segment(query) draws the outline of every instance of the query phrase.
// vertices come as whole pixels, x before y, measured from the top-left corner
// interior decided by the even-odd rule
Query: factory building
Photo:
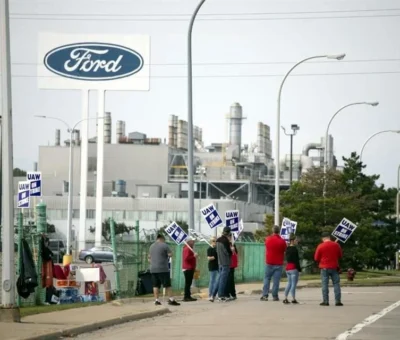
[[[188,221],[188,170],[187,166],[188,132],[187,122],[172,114],[168,120],[168,138],[163,140],[140,131],[126,132],[126,125],[124,121],[115,121],[115,143],[112,143],[112,115],[108,111],[105,115],[104,130],[104,156],[103,219],[113,216],[117,221],[133,226],[137,219],[144,230],[157,229],[174,220]],[[225,143],[213,143],[205,147],[203,140],[203,132],[200,127],[194,126],[194,134],[195,208],[199,213],[195,215],[196,229],[206,233],[212,233],[200,216],[199,208],[213,202],[222,215],[227,210],[239,209],[248,231],[253,231],[262,226],[265,213],[272,213],[275,176],[270,127],[262,122],[257,123],[257,141],[251,145],[242,143],[242,125],[245,118],[240,103],[233,103],[225,117],[229,133]],[[43,183],[43,201],[47,203],[49,222],[54,223],[62,239],[66,232],[67,200],[69,185],[68,180],[69,146],[73,142],[74,167],[73,171],[74,183],[80,183],[81,154],[79,130],[75,131],[72,141],[66,140],[62,146],[60,130],[56,130],[54,145],[39,146],[38,171],[42,171]],[[96,137],[89,139],[88,154],[87,210],[86,215],[87,227],[86,240],[93,240],[94,236],[89,230],[95,223],[95,213],[97,152]],[[313,166],[321,166],[323,162],[323,140],[319,143],[311,143],[305,146],[302,155],[293,155],[293,179],[298,180],[303,173]],[[79,224],[79,206],[80,186],[75,184],[73,188],[73,223],[76,235]],[[289,186],[289,154],[281,159],[281,185],[283,189]],[[333,153],[333,139],[331,136],[328,145],[328,166],[335,166],[335,159]],[[311,150],[317,150],[317,157],[310,156]],[[29,217],[33,214],[32,209],[25,212]]]

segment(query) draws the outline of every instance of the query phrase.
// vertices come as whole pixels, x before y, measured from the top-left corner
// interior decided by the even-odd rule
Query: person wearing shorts
[[[181,305],[174,298],[172,295],[171,281],[168,262],[170,257],[172,257],[172,253],[169,247],[165,242],[165,238],[163,234],[158,234],[156,242],[151,245],[149,251],[150,270],[152,278],[153,291],[155,299],[155,305],[161,305],[159,298],[159,293],[161,286],[165,288],[168,296],[169,297],[168,302],[169,305],[177,306]]]

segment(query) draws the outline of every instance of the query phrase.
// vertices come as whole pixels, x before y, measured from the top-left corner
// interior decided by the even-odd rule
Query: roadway
[[[175,340],[179,338],[188,340],[221,339],[262,339],[291,340],[295,339],[304,340],[318,339],[355,340],[398,340],[400,332],[400,295],[400,289],[396,287],[378,287],[374,288],[343,288],[343,299],[344,307],[337,307],[332,304],[328,307],[319,306],[321,298],[320,289],[303,289],[298,291],[297,297],[301,305],[284,305],[280,302],[259,302],[259,296],[248,296],[242,295],[235,301],[224,303],[212,303],[206,300],[200,300],[196,302],[183,303],[178,307],[170,307],[171,313],[158,318],[130,323],[92,333],[79,336],[80,339],[111,339],[115,340],[130,339],[153,340]]]

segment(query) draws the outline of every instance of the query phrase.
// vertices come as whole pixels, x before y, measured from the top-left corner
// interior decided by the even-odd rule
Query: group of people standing
[[[299,275],[302,270],[297,245],[298,241],[294,234],[290,234],[288,244],[280,235],[280,227],[276,225],[273,229],[273,234],[265,239],[266,262],[262,296],[260,301],[268,301],[271,283],[273,283],[271,292],[273,301],[279,301],[278,293],[285,260],[286,264],[287,283],[284,294],[283,304],[298,304],[296,297],[296,291]],[[210,238],[210,246],[207,250],[208,269],[210,274],[209,289],[209,301],[214,302],[218,295],[218,301],[222,302],[236,300],[235,279],[235,270],[238,266],[238,252],[232,238],[232,233],[230,227],[224,227],[222,234],[219,238]],[[339,270],[339,260],[342,256],[342,250],[339,244],[331,240],[329,233],[322,233],[322,243],[318,245],[313,259],[318,262],[321,272],[322,294],[323,299],[320,306],[329,306],[329,278],[333,283],[336,306],[342,306]],[[159,298],[159,291],[162,285],[166,289],[169,305],[180,305],[172,295],[169,265],[169,259],[172,255],[170,248],[165,242],[165,235],[159,234],[155,243],[151,245],[149,252],[150,270],[152,277],[153,289],[156,305],[161,305]],[[191,289],[196,269],[198,255],[194,250],[194,240],[188,239],[182,253],[182,268],[185,280],[184,297],[183,301],[188,302],[198,300],[191,296]],[[289,293],[292,298],[289,302]]]
[[[286,264],[287,284],[284,293],[285,297],[283,301],[284,304],[298,304],[296,297],[296,291],[299,275],[302,270],[300,265],[299,254],[297,247],[298,240],[294,234],[289,234],[289,245],[280,235],[280,226],[274,226],[273,230],[273,234],[265,239],[266,261],[263,289],[262,295],[260,301],[268,301],[271,283],[273,282],[271,294],[273,301],[279,301],[278,295],[280,282],[283,270],[283,265],[286,258]],[[323,299],[320,306],[329,306],[329,279],[331,279],[334,287],[335,303],[336,306],[342,306],[341,297],[339,260],[342,256],[342,250],[339,244],[331,240],[329,233],[322,233],[322,243],[318,245],[314,256],[314,260],[319,263],[319,267],[321,271],[322,295]],[[292,298],[291,303],[288,299],[290,293]]]
[[[210,242],[210,246],[207,250],[208,269],[210,274],[209,289],[209,301],[214,302],[218,297],[218,301],[230,301],[236,299],[235,280],[235,269],[238,265],[238,253],[236,245],[232,241],[232,235],[230,227],[224,227],[222,234],[219,238],[211,237]],[[184,297],[183,301],[188,302],[198,300],[191,296],[191,287],[196,267],[196,261],[198,254],[193,251],[194,240],[189,239],[183,249],[182,258],[182,269],[184,273],[185,280]]]

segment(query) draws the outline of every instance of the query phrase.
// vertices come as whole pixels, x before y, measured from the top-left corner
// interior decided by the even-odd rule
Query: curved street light
[[[279,197],[280,191],[280,166],[279,162],[280,156],[280,117],[281,95],[283,86],[287,78],[296,67],[303,63],[313,59],[325,58],[330,59],[342,60],[347,54],[339,54],[337,55],[320,55],[306,58],[302,60],[297,63],[287,72],[282,81],[279,89],[277,103],[277,114],[276,127],[275,150],[275,211],[274,224],[280,226],[279,208],[280,210],[280,201]]]
[[[40,118],[56,120],[61,122],[67,127],[67,131],[70,133],[69,156],[69,169],[68,174],[69,180],[68,191],[67,226],[67,244],[66,255],[71,255],[70,247],[71,245],[72,216],[73,206],[73,173],[73,144],[72,140],[73,138],[73,134],[76,128],[81,122],[89,120],[99,120],[105,117],[91,117],[79,120],[71,129],[69,124],[63,120],[59,118],[51,116],[39,115],[35,115],[35,117]]]
[[[377,132],[373,134],[366,140],[361,149],[360,154],[360,161],[362,161],[363,152],[365,148],[369,141],[375,137],[376,136],[383,133],[400,133],[400,130],[384,130]]]
[[[194,194],[194,160],[193,125],[193,92],[192,87],[193,87],[192,64],[192,32],[195,19],[200,9],[206,0],[200,0],[191,17],[188,30],[187,45],[187,54],[188,76],[188,122],[188,162],[187,166],[188,170],[188,193],[189,207],[188,211],[189,223],[189,229],[195,229]]]
[[[379,102],[375,101],[376,102],[357,102],[349,104],[346,105],[340,108],[331,118],[328,124],[325,135],[324,148],[324,175],[326,174],[326,170],[328,162],[328,155],[327,151],[329,134],[329,129],[332,122],[335,117],[343,110],[351,106],[360,105],[369,105],[375,107],[379,105]]]

